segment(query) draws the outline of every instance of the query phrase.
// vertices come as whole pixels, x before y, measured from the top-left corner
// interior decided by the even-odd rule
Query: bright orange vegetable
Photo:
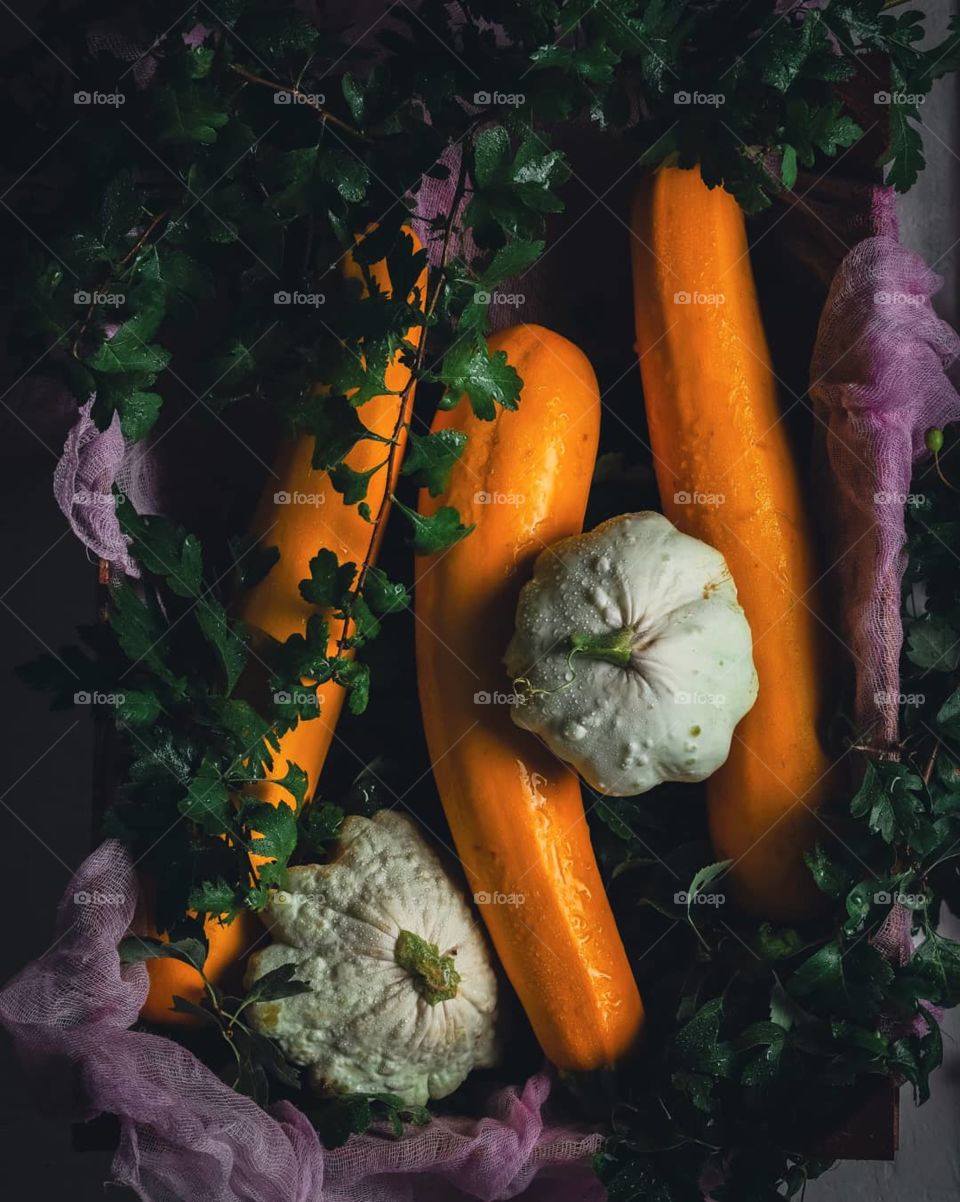
[[[262,544],[279,548],[280,558],[268,574],[246,594],[240,616],[251,626],[280,641],[305,630],[309,617],[318,611],[299,593],[299,582],[310,575],[309,562],[322,546],[335,552],[341,562],[375,560],[385,522],[374,528],[332,488],[327,472],[312,469],[313,437],[306,434],[285,444],[280,450],[274,476],[270,476],[252,527]],[[273,805],[289,802],[289,795],[274,782],[286,774],[288,760],[301,765],[308,777],[307,796],[314,790],[330,747],[346,691],[331,680],[318,688],[319,716],[300,724],[281,738],[271,777],[250,788],[250,794]],[[397,356],[384,373],[389,393],[371,399],[358,410],[362,421],[374,433],[398,442],[389,473],[384,469],[371,477],[367,498],[373,516],[392,490],[400,467],[415,390],[411,387],[401,399],[411,374]],[[155,1022],[193,1022],[192,1017],[169,1011],[173,993],[199,1003],[204,989],[198,973],[187,965],[171,959],[148,960],[150,991],[141,1016]],[[205,972],[213,982],[222,978],[264,935],[261,925],[250,914],[242,914],[227,925],[209,917],[204,928],[210,945]],[[389,449],[384,443],[365,439],[354,447],[344,461],[357,472],[367,471],[385,460]],[[390,293],[390,278],[385,260],[370,267],[371,276],[382,291]],[[349,258],[344,266],[347,277],[362,279],[358,266]],[[409,342],[418,346],[423,327],[413,326],[406,335]],[[418,280],[419,304],[425,303],[426,270]],[[340,633],[340,623],[331,623],[331,655]],[[292,498],[289,503],[276,503],[277,493]],[[254,866],[264,859],[252,855]],[[418,250],[419,240],[409,231]]]
[[[487,423],[476,419],[464,398],[453,411],[438,413],[432,429],[458,429],[469,439],[443,496],[420,495],[420,512],[428,515],[442,505],[453,505],[476,530],[448,551],[418,561],[416,589],[418,681],[425,729],[435,778],[460,859],[501,960],[547,1056],[562,1069],[588,1070],[612,1063],[632,1046],[642,1026],[643,1008],[596,866],[577,777],[533,736],[515,726],[502,699],[511,687],[500,660],[512,632],[516,599],[537,554],[554,540],[580,532],[595,459],[600,409],[596,378],[585,356],[567,340],[539,326],[517,326],[490,338],[491,351],[504,350],[524,381],[519,410]]]
[[[827,679],[822,627],[816,615],[818,573],[805,498],[784,426],[750,265],[743,213],[730,193],[705,187],[698,170],[667,168],[656,173],[638,192],[632,215],[636,331],[648,424],[663,510],[680,529],[719,549],[726,558],[752,630],[759,685],[758,701],[737,727],[728,761],[708,782],[710,828],[718,857],[734,859],[733,875],[742,904],[759,915],[780,920],[801,919],[816,907],[818,896],[801,855],[826,831],[814,813],[831,791],[831,765],[818,736]]]
[[[196,1025],[199,1020],[192,1015],[171,1010],[173,995],[181,996],[198,1005],[205,995],[202,980],[197,971],[184,962],[171,959],[154,958],[146,962],[149,978],[149,992],[140,1013],[142,1019],[159,1024]],[[204,929],[208,942],[208,954],[204,970],[211,982],[222,982],[234,967],[264,936],[262,926],[252,914],[245,912],[238,915],[228,924],[222,924],[213,916],[205,921]],[[156,930],[148,929],[146,933],[156,938],[161,937]]]

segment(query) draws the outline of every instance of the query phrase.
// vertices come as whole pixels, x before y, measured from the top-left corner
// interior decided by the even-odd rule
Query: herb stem
[[[319,114],[324,123],[333,125],[359,140],[369,143],[372,139],[329,111],[312,96],[299,90],[297,86],[276,83],[260,76],[237,64],[231,64],[229,68],[246,80],[296,97],[299,101]]]
[[[155,215],[137,241],[118,262],[116,268],[111,270],[96,288],[82,323],[71,348],[71,353],[74,358],[79,358],[79,345],[97,306],[96,295],[106,290],[114,276],[133,259],[146,243],[155,229],[170,213],[173,209],[168,208]]]
[[[407,423],[412,405],[412,392],[424,362],[430,321],[435,311],[444,286],[444,272],[455,220],[465,192],[466,176],[466,154],[461,152],[460,168],[454,194],[449,206],[439,262],[435,274],[436,284],[430,297],[429,274],[427,288],[428,294],[423,329],[408,382],[399,394],[401,399],[397,420],[390,441],[390,449],[384,464],[386,468],[386,483],[383,496],[371,523],[371,529],[367,549],[357,574],[352,592],[355,597],[360,595],[371,564],[380,529],[385,520],[391,500],[398,463],[400,434]],[[349,629],[350,617],[345,615],[334,656],[340,657],[344,651]]]
[[[939,451],[935,451],[933,456],[936,473],[943,484],[948,488],[955,493],[959,491],[944,474],[941,463]]]
[[[939,737],[937,737],[934,744],[922,774],[922,778],[925,785],[929,785],[939,752],[941,745]]]

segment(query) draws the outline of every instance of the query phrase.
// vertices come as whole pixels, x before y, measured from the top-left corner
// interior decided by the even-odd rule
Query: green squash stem
[[[415,987],[422,997],[432,1006],[444,1001],[453,999],[457,994],[461,977],[454,967],[454,958],[450,955],[441,955],[438,947],[412,932],[407,930],[401,930],[395,943],[394,954],[395,962],[412,976]]]
[[[635,632],[630,626],[620,630],[598,634],[576,633],[570,635],[571,653],[606,661],[623,668],[629,667],[631,661]]]

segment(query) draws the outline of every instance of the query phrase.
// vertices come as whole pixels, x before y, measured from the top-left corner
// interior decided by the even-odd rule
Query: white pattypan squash
[[[752,657],[752,635],[723,556],[714,548],[677,530],[667,518],[653,511],[614,517],[591,532],[559,541],[538,555],[534,576],[521,591],[514,634],[505,656],[507,670],[516,683],[515,723],[538,734],[559,758],[572,764],[592,787],[606,794],[625,796],[643,793],[663,781],[700,781],[714,772],[727,758],[734,728],[756,699],[758,683]]]
[[[369,819],[352,815],[344,821],[335,858],[328,864],[291,867],[288,885],[261,913],[275,941],[249,958],[246,985],[286,963],[296,964],[295,978],[309,984],[311,991],[279,1000],[251,1004],[247,1012],[257,1030],[274,1038],[289,1061],[309,1067],[312,1084],[329,1092],[394,1093],[413,1106],[452,1093],[473,1068],[497,1062],[497,983],[482,932],[462,894],[411,820],[386,810]]]

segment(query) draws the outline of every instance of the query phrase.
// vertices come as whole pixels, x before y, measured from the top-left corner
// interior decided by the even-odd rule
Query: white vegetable
[[[261,913],[276,941],[250,957],[246,985],[285,963],[297,964],[295,977],[310,984],[312,991],[280,1000],[252,1004],[247,1012],[258,1030],[273,1037],[289,1061],[309,1067],[313,1085],[332,1092],[394,1093],[416,1106],[451,1093],[474,1067],[494,1065],[498,1051],[496,1034],[497,984],[481,929],[460,892],[411,820],[384,810],[370,820],[352,815],[345,820],[336,857],[331,863],[290,868],[288,889]]]
[[[504,659],[518,698],[511,714],[517,724],[538,734],[558,757],[572,764],[593,787],[604,793],[624,796],[643,793],[664,780],[699,781],[713,773],[727,758],[734,727],[755,702],[758,684],[752,657],[752,636],[723,556],[710,546],[677,530],[661,513],[645,512],[614,517],[589,533],[562,540],[539,554],[533,579],[523,587],[517,611],[516,630]]]

